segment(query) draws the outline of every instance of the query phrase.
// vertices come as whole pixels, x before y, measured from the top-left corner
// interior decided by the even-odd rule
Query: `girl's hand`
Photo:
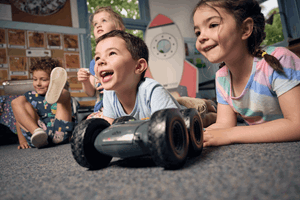
[[[18,149],[23,149],[32,148],[28,145],[27,141],[21,143],[20,141],[20,146],[19,144]]]
[[[103,89],[104,89],[99,80],[97,78],[96,80],[96,84],[100,86],[97,87],[96,90],[97,90],[101,93],[103,93]],[[100,83],[101,84],[99,84],[99,83]]]
[[[79,82],[85,82],[89,81],[90,74],[88,70],[85,68],[80,68],[77,73],[77,78]]]
[[[228,145],[232,143],[228,136],[227,132],[226,134],[226,129],[206,129],[203,133],[204,136],[203,140],[203,147],[211,146],[215,146]]]

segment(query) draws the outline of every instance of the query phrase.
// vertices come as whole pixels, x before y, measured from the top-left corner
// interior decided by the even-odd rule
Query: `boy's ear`
[[[242,28],[242,39],[244,40],[248,39],[251,35],[253,31],[254,22],[252,18],[250,17],[249,17],[243,21]]]
[[[147,61],[143,58],[142,58],[138,60],[137,63],[135,70],[136,74],[142,74],[143,72],[147,70],[148,66],[148,65]]]

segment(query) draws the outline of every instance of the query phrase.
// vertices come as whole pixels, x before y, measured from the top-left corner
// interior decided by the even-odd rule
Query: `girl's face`
[[[237,28],[236,22],[232,14],[228,13],[225,9],[217,7],[212,8],[206,5],[203,5],[197,9],[193,17],[194,23],[194,30],[197,37],[196,46],[197,50],[208,59],[211,63],[219,63],[229,61],[235,59],[239,49],[240,45],[245,45],[242,40],[242,31]]]
[[[50,77],[48,73],[42,70],[38,70],[33,72],[33,85],[36,92],[41,95],[45,95],[48,89],[48,87],[50,83]]]
[[[95,38],[97,38],[113,30],[116,30],[117,28],[114,21],[108,12],[104,11],[103,11],[94,15],[93,20],[94,34]]]

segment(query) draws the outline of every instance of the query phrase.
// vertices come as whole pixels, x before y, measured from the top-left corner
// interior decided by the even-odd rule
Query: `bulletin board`
[[[35,60],[45,56],[49,56],[58,60],[60,64],[60,66],[65,68],[67,72],[70,85],[70,92],[82,92],[82,85],[77,80],[77,72],[80,68],[80,50],[78,38],[78,35],[53,33],[29,30],[7,29],[0,29],[0,93],[3,94],[3,88],[2,83],[6,80],[20,80],[33,78],[29,71],[30,65],[35,62]]]

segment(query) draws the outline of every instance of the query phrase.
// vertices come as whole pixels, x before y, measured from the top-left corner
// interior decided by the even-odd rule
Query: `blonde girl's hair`
[[[111,8],[111,6],[108,6],[104,7],[96,7],[96,8],[95,12],[91,15],[89,21],[90,19],[90,24],[93,24],[93,21],[94,15],[104,11],[110,14],[111,17],[115,24],[116,28],[120,30],[125,31],[125,27],[122,17]]]
[[[194,15],[198,8],[204,5],[208,6],[214,9],[218,12],[214,7],[218,7],[223,8],[233,15],[239,28],[242,25],[243,21],[249,17],[253,19],[254,24],[253,29],[251,36],[247,39],[247,45],[249,53],[256,57],[264,58],[267,63],[275,70],[280,73],[284,73],[283,68],[278,59],[271,55],[264,53],[261,46],[260,46],[267,34],[264,32],[265,26],[265,20],[264,16],[261,12],[261,8],[256,0],[201,0],[195,7],[192,14]],[[220,67],[224,67],[225,63],[221,63]]]

